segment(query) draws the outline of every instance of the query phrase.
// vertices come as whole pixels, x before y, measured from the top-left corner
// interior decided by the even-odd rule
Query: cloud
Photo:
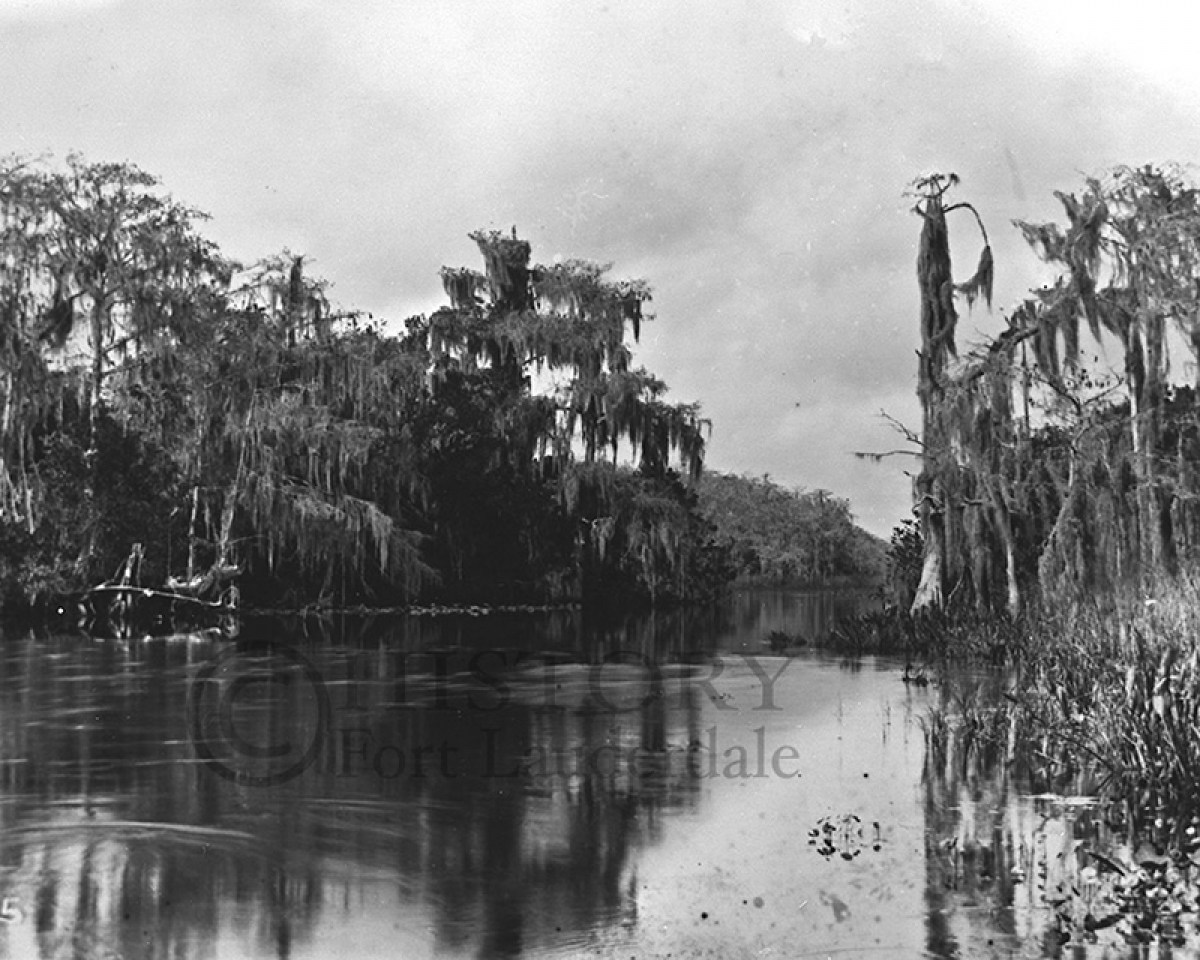
[[[225,0],[67,5],[36,21],[0,1],[0,83],[9,94],[0,105],[1,149],[130,159],[162,176],[174,194],[214,214],[209,231],[230,254],[249,259],[287,247],[310,256],[342,302],[395,318],[440,303],[439,266],[479,261],[469,230],[517,226],[543,262],[561,254],[615,262],[614,274],[650,280],[658,319],[647,327],[637,358],[667,380],[677,400],[699,400],[715,423],[709,462],[843,495],[881,533],[908,511],[909,481],[893,460],[875,468],[849,452],[896,445],[878,409],[914,422],[917,221],[903,192],[914,176],[935,169],[956,171],[989,227],[997,261],[997,313],[964,316],[961,340],[968,342],[1000,329],[1004,312],[1041,274],[1008,220],[1057,216],[1052,193],[1116,163],[1197,156],[1200,142],[1189,98],[1161,72],[1138,73],[1104,41],[1081,47],[1035,40],[990,4],[928,0],[903,4],[851,3],[631,4],[521,0],[502,5],[460,2],[236,2]],[[971,270],[979,242],[969,217],[952,224],[956,264]]]
[[[0,0],[0,17],[18,20],[43,20],[75,15],[82,11],[114,5],[119,0]]]

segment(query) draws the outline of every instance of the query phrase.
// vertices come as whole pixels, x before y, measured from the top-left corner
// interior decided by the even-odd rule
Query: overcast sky
[[[0,151],[131,161],[161,177],[175,196],[213,215],[207,231],[230,256],[247,261],[287,248],[310,257],[340,304],[397,319],[441,305],[440,265],[481,265],[468,231],[516,226],[541,262],[573,256],[614,263],[614,277],[644,277],[654,289],[654,313],[634,357],[666,380],[676,401],[699,401],[713,424],[709,466],[848,497],[861,523],[884,536],[909,510],[910,486],[901,457],[874,466],[851,453],[898,446],[880,411],[915,425],[916,245],[920,224],[903,192],[914,176],[934,170],[954,171],[990,229],[997,258],[997,311],[965,317],[960,342],[1000,330],[1005,313],[1042,275],[1009,221],[1057,216],[1054,189],[1071,190],[1116,164],[1200,160],[1200,60],[1192,48],[1200,21],[1192,2],[1056,3],[1052,0],[745,0],[591,0],[480,2],[449,0],[125,0],[0,0]],[[951,223],[959,276],[970,274],[978,249],[971,221]]]

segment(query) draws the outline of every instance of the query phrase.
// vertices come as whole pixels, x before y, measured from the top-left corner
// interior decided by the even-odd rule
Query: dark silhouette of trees
[[[235,578],[261,602],[406,603],[420,596],[529,602],[624,594],[653,602],[713,589],[718,569],[692,487],[702,468],[706,423],[695,405],[667,403],[665,383],[631,362],[650,292],[645,282],[610,280],[608,267],[576,259],[545,267],[532,263],[530,245],[514,235],[476,232],[484,270],[448,269],[441,274],[450,303],[429,317],[412,317],[398,335],[336,307],[304,256],[287,250],[242,270],[196,230],[204,216],[170,199],[152,176],[129,164],[94,164],[72,155],[63,168],[12,159],[0,171],[0,535],[9,547],[0,575],[28,595],[85,587],[108,575],[141,542],[150,568],[180,588],[216,597]],[[137,514],[148,491],[109,470],[116,449],[141,476],[156,478],[155,508]]]

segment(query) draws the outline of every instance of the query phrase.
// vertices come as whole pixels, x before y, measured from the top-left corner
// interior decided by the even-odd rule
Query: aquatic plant
[[[1108,791],[1134,806],[1145,826],[1167,818],[1178,832],[1200,805],[1200,654],[1196,640],[1200,626],[1200,581],[1195,574],[1176,581],[1158,581],[1151,593],[1132,594],[1111,605],[1081,604],[1045,620],[1055,633],[1032,661],[1027,699],[1031,726],[1046,744],[1074,745],[1106,774]]]
[[[1106,848],[1092,850],[1094,884],[1063,887],[1053,897],[1062,939],[1093,943],[1104,929],[1132,944],[1156,943],[1177,944],[1194,935],[1200,848],[1200,656],[1200,571],[1190,570],[1178,578],[1154,580],[1150,587],[1043,608],[1028,619],[1018,659],[1008,673],[996,673],[992,682],[1003,683],[1003,697],[977,696],[960,684],[933,708],[925,722],[928,768],[968,770],[1000,761],[1019,774],[1027,790],[1090,795],[1098,799],[1118,837]]]
[[[791,648],[805,646],[808,641],[798,633],[790,633],[786,631],[776,629],[769,632],[766,637],[766,644],[772,652],[781,653]]]
[[[970,660],[998,664],[1014,660],[1027,640],[1025,621],[963,609],[931,609],[915,615],[894,605],[843,620],[826,637],[815,640],[821,646],[844,654],[857,656],[866,654],[899,655],[933,664],[945,659]]]

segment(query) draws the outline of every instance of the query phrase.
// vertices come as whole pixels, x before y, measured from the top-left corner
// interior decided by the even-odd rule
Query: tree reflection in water
[[[643,620],[585,633],[576,614],[552,617],[409,619],[321,631],[294,642],[326,680],[333,708],[326,743],[316,763],[294,780],[259,789],[216,777],[192,752],[186,710],[189,680],[222,650],[213,640],[96,641],[52,636],[5,636],[0,657],[0,893],[17,899],[25,918],[0,932],[11,956],[207,957],[229,955],[285,957],[307,953],[322,924],[376,944],[411,942],[420,950],[489,957],[518,956],[526,943],[583,942],[598,925],[637,923],[636,849],[657,839],[663,811],[688,809],[700,801],[686,745],[699,738],[699,706],[692,688],[657,689],[637,659],[679,663],[697,655],[696,632],[680,617]],[[300,736],[306,722],[286,693],[238,719],[238,732],[253,744]],[[473,655],[486,648],[506,655],[504,700],[467,673]],[[618,649],[639,655],[607,668],[598,691],[587,669]],[[274,639],[298,637],[296,629],[267,623],[252,627]],[[438,650],[437,683],[419,669]],[[420,746],[428,749],[419,768],[412,761]],[[557,684],[548,698],[547,669]]]
[[[1041,957],[1078,956],[1113,958],[1140,955],[1134,948],[1064,946],[1055,919],[1055,901],[1087,899],[1090,873],[1088,850],[1109,850],[1117,840],[1104,821],[1103,809],[1085,798],[1097,785],[1085,775],[1074,775],[1049,783],[1034,775],[1029,760],[1014,749],[1003,693],[1012,680],[1001,674],[954,670],[943,676],[939,689],[947,723],[927,727],[927,747],[923,781],[926,823],[926,928],[928,953],[935,958]],[[981,726],[995,734],[982,741],[976,736]]]

